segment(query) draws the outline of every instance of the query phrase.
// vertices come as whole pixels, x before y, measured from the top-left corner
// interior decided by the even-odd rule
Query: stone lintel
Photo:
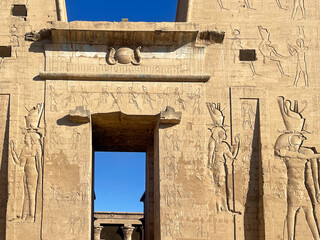
[[[208,74],[183,75],[178,75],[144,74],[118,74],[96,73],[83,73],[61,72],[40,72],[40,78],[44,80],[84,80],[107,81],[131,81],[154,82],[206,82],[212,77]]]
[[[133,213],[113,212],[95,212],[94,215],[95,219],[95,224],[105,225],[106,224],[122,224],[131,226],[132,225],[140,225],[142,224],[140,218],[141,220],[144,216],[144,214],[142,213]]]
[[[114,45],[131,45],[154,46],[158,45],[161,46],[170,46],[180,44],[185,44],[195,42],[199,31],[197,24],[191,23],[174,23],[176,22],[169,23],[165,22],[161,23],[133,22],[96,22],[77,21],[73,22],[55,22],[53,27],[51,28],[52,34],[52,40],[54,44],[64,44],[68,43],[77,44],[91,44]]]

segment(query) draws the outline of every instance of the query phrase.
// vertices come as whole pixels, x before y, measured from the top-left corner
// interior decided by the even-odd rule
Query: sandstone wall
[[[12,4],[1,0],[0,39],[1,52],[11,46],[11,55],[0,59],[0,159],[1,163],[0,176],[0,239],[90,239],[92,234],[93,196],[92,198],[94,160],[92,156],[94,149],[147,151],[146,239],[227,239],[255,240],[260,239],[319,239],[319,179],[317,150],[319,146],[319,83],[317,71],[319,62],[318,29],[318,3],[299,1],[204,1],[180,1],[177,19],[188,23],[164,23],[56,22],[58,18],[56,1],[15,2],[16,5],[26,4],[28,16],[12,16]]]

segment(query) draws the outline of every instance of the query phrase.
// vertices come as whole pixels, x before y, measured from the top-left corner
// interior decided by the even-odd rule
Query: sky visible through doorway
[[[95,152],[95,191],[96,199],[94,203],[95,211],[129,212],[143,212],[143,204],[139,201],[145,190],[145,167],[146,157],[145,153],[115,152]]]
[[[141,196],[145,189],[145,153],[116,153],[96,152],[95,155],[95,191],[96,195],[95,206],[95,211],[143,212],[143,204],[139,202]],[[143,0],[66,0],[67,13],[68,17],[68,21],[106,21],[117,22],[125,18],[133,22],[143,21],[148,22],[174,22],[176,13],[177,3],[178,0],[155,0],[153,1]]]

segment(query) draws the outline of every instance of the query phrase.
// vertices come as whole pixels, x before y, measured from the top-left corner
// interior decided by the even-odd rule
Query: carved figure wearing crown
[[[29,132],[25,134],[24,145],[19,155],[15,150],[15,146],[13,141],[10,142],[10,146],[12,157],[15,163],[20,166],[24,168],[24,176],[23,180],[24,186],[24,195],[28,198],[24,199],[22,208],[21,213],[17,215],[24,221],[29,219],[34,222],[35,221],[37,192],[38,180],[39,172],[41,168],[42,148],[41,139],[41,135],[35,132]]]
[[[14,142],[10,140],[10,150],[12,158],[15,164],[23,168],[24,173],[23,180],[24,191],[23,196],[24,196],[21,211],[18,209],[15,210],[20,212],[17,212],[9,218],[10,221],[15,220],[20,220],[32,222],[35,222],[36,214],[36,204],[37,194],[39,182],[39,175],[41,171],[42,167],[42,158],[43,154],[42,149],[42,135],[38,132],[44,104],[39,102],[36,106],[29,110],[28,109],[28,114],[25,118],[25,129],[23,129],[24,139],[24,144],[19,153],[16,149]]]
[[[286,217],[287,239],[284,235],[283,239],[295,240],[296,214],[300,209],[305,213],[306,219],[314,239],[319,239],[320,237],[317,224],[319,221],[315,212],[317,212],[319,207],[319,191],[317,159],[320,158],[320,154],[314,152],[313,148],[302,146],[305,139],[303,128],[305,120],[298,111],[298,102],[296,101],[292,110],[291,101],[286,100],[282,97],[278,97],[278,101],[281,114],[287,130],[279,136],[276,141],[274,151],[275,155],[281,158],[285,163],[287,170],[287,215]]]
[[[213,127],[208,129],[212,132],[209,140],[208,151],[209,149],[208,158],[208,166],[210,170],[212,170],[213,177],[213,181],[215,186],[215,193],[217,197],[216,204],[217,209],[220,213],[222,211],[224,212],[231,211],[231,189],[229,188],[227,176],[232,173],[231,169],[232,167],[228,167],[227,160],[235,160],[239,152],[240,138],[238,134],[234,139],[235,144],[231,146],[226,142],[227,138],[226,130],[224,128],[224,117],[222,112],[220,108],[220,104],[211,103],[207,103],[208,109],[213,122]]]
[[[36,106],[29,110],[27,109],[28,110],[28,114],[25,118],[26,129],[37,129],[39,126],[40,120],[43,110],[44,104],[42,103],[38,103]]]

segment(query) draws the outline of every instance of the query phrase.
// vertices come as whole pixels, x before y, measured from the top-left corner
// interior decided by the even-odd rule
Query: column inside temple
[[[140,230],[141,235],[140,239],[143,240],[144,240],[144,227],[142,226],[141,225]]]
[[[101,240],[100,235],[101,237],[101,232],[103,228],[103,226],[97,225],[95,226],[94,227],[94,240]]]
[[[132,240],[132,234],[135,228],[136,227],[128,226],[123,226],[122,228],[121,226],[122,233],[123,231],[123,236],[124,236],[123,240]]]

